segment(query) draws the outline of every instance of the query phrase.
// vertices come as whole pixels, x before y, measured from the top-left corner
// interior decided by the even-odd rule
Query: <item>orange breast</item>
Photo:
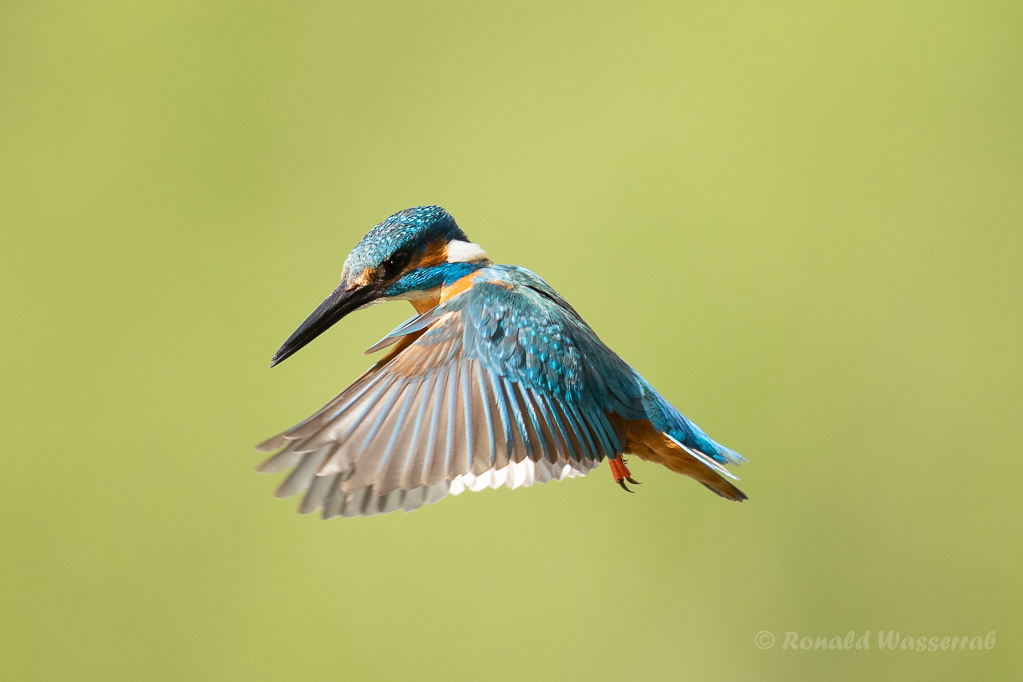
[[[440,294],[440,302],[442,303],[467,290],[473,285],[473,280],[481,274],[481,271],[476,271],[450,284],[443,287]]]
[[[430,291],[423,292],[415,298],[410,300],[418,314],[423,314],[440,304],[471,288],[473,280],[482,273],[478,270],[452,283]]]

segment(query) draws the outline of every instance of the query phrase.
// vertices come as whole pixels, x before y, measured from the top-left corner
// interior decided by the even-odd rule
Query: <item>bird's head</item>
[[[381,301],[397,299],[411,300],[418,307],[429,307],[431,301],[436,301],[440,288],[488,264],[487,254],[476,244],[470,243],[451,215],[438,206],[423,206],[406,209],[392,215],[368,232],[346,258],[339,285],[295,331],[272,357],[271,368],[292,355],[349,313]]]

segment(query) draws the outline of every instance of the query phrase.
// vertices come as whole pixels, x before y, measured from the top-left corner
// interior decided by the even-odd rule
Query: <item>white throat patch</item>
[[[447,262],[451,263],[462,262],[471,262],[479,260],[484,260],[488,258],[487,254],[478,244],[457,240],[452,240],[448,242],[446,249],[447,255]]]

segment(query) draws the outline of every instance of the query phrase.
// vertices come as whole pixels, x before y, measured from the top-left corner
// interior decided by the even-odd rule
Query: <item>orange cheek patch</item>
[[[419,258],[411,267],[410,270],[418,269],[422,269],[439,265],[447,262],[447,246],[445,240],[436,240],[428,245]]]

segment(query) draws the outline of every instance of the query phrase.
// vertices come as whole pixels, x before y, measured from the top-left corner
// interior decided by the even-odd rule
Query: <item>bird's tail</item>
[[[648,418],[626,422],[626,451],[646,460],[658,463],[671,470],[694,479],[722,497],[735,501],[742,501],[748,498],[743,492],[729,482],[725,477],[736,478],[712,457],[696,449],[687,446],[667,433],[656,429]],[[738,461],[745,461],[737,454],[730,451]]]

